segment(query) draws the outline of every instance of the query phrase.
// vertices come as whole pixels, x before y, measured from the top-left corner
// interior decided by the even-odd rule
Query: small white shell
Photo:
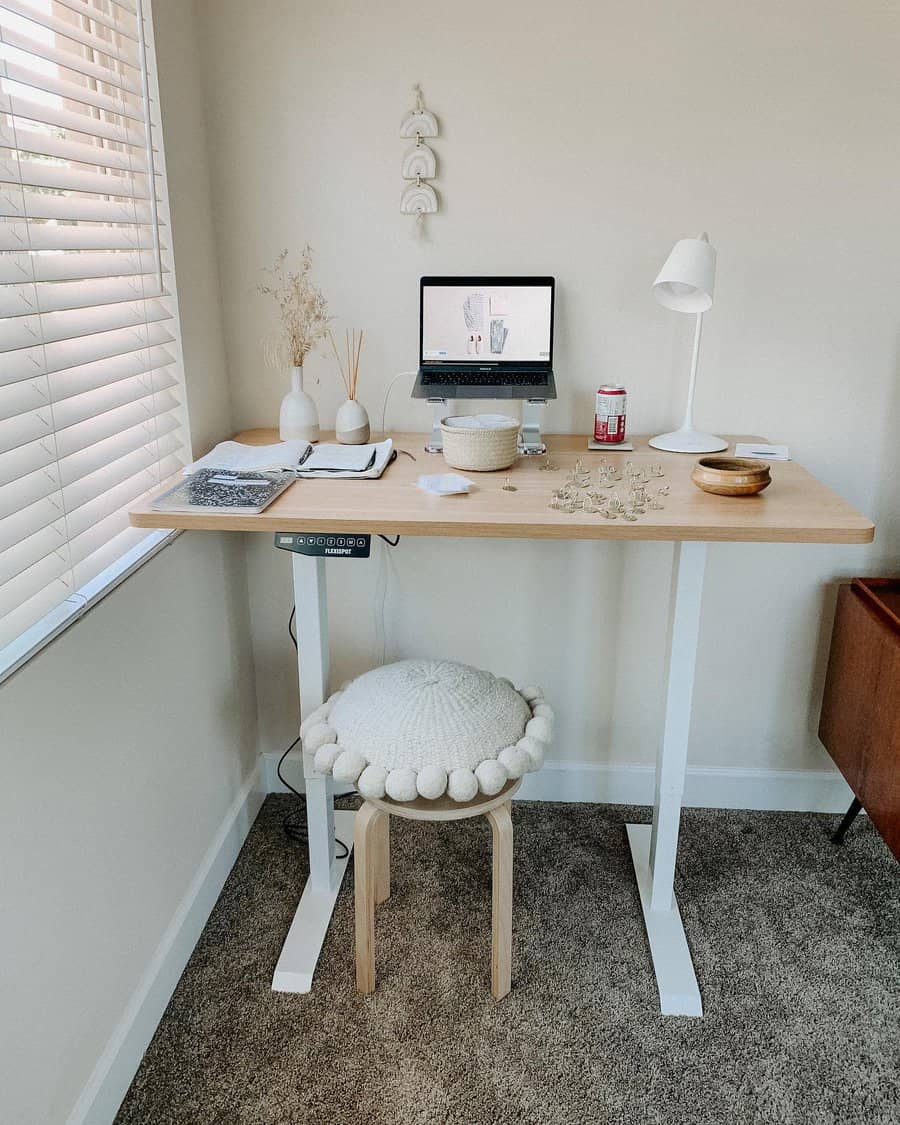
[[[321,746],[316,752],[314,762],[315,771],[326,774],[331,773],[335,761],[342,752],[342,748],[332,743]]]
[[[498,759],[505,769],[510,779],[520,778],[524,773],[528,772],[531,766],[531,759],[528,753],[516,747],[507,747],[500,752]]]
[[[334,780],[354,784],[366,766],[366,760],[360,752],[351,750],[343,750],[335,760],[332,769]]]
[[[387,775],[385,785],[386,795],[396,801],[405,802],[414,800],[417,796],[416,779],[416,774],[414,770],[407,768],[397,768],[390,771]]]
[[[385,797],[385,784],[388,771],[382,766],[370,764],[362,772],[357,781],[357,789],[363,797],[379,799]]]
[[[455,768],[449,773],[447,791],[452,800],[459,802],[465,802],[473,799],[478,794],[478,782],[473,772],[465,768]]]
[[[439,766],[429,765],[421,769],[417,774],[416,784],[418,795],[427,799],[435,799],[439,797],[446,791],[448,778],[446,770]]]
[[[489,796],[494,795],[500,791],[506,783],[508,779],[506,771],[500,762],[492,759],[488,759],[480,763],[474,771],[481,792]]]
[[[305,738],[310,729],[319,724],[324,722],[327,717],[327,710],[325,704],[323,704],[313,710],[300,724],[299,733],[301,738]]]
[[[533,715],[541,717],[545,717],[552,721],[555,716],[551,707],[547,704],[543,702],[534,703],[533,710]]]
[[[526,686],[521,689],[519,693],[524,699],[530,703],[541,700],[543,697],[543,692],[541,688],[537,686]]]
[[[304,748],[311,752],[318,750],[322,745],[337,742],[337,733],[331,726],[326,723],[320,723],[310,728],[303,740]]]
[[[526,734],[549,744],[552,740],[553,734],[553,724],[551,720],[543,716],[539,716],[530,720],[526,723],[525,730]]]

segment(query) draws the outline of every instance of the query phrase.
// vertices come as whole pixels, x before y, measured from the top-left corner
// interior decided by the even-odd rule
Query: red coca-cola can
[[[627,396],[625,387],[618,384],[611,384],[600,386],[596,395],[594,441],[613,444],[625,441],[626,407]]]

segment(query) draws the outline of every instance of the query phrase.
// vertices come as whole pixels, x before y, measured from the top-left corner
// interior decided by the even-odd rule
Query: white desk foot
[[[627,831],[660,998],[661,1012],[666,1015],[702,1016],[702,1002],[678,906],[673,896],[671,908],[667,910],[650,910],[651,884],[650,859],[651,826],[647,825],[628,824]]]
[[[352,849],[355,811],[336,810],[334,814],[336,839],[346,846],[348,854],[344,858],[333,860],[331,890],[317,890],[308,879],[277,963],[272,982],[272,991],[306,993],[311,990],[314,973]]]

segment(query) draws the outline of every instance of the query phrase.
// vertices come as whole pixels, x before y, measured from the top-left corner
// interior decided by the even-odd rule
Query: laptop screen
[[[552,278],[423,278],[421,285],[421,319],[420,358],[422,364],[550,364],[552,359],[552,338],[554,282]]]

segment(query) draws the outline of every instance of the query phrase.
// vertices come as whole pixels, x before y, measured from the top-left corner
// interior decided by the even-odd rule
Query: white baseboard
[[[91,1075],[67,1119],[66,1125],[111,1125],[162,1015],[266,795],[266,776],[259,762],[238,792],[175,912]]]
[[[686,807],[702,807],[830,813],[845,812],[854,796],[837,770],[796,770],[688,767],[684,803]],[[525,777],[516,799],[653,805],[656,767],[649,765],[547,761],[540,771]],[[264,778],[269,792],[288,792],[276,775],[277,753],[262,754]],[[299,791],[303,790],[302,764],[298,753],[287,758],[281,771]]]

